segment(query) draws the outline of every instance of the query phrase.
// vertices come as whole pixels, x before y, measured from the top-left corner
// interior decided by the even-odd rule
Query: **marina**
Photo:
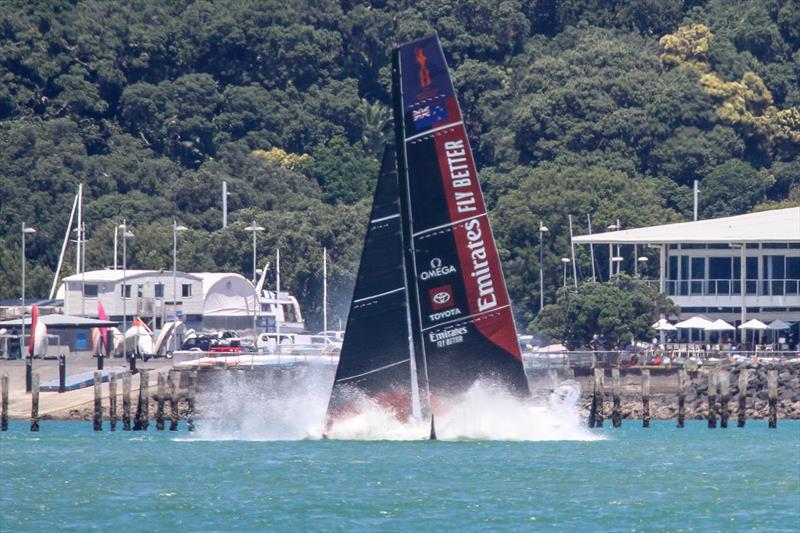
[[[0,132],[0,532],[63,530],[138,531],[800,531],[800,91],[792,75],[800,49],[800,5],[790,1],[600,2],[307,2],[73,2],[16,4],[4,11]]]

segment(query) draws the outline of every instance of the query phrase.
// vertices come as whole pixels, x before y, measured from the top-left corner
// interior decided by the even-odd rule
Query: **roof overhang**
[[[714,219],[670,224],[580,236],[573,238],[574,242],[580,244],[662,244],[685,243],[707,243],[730,244],[776,242],[800,242],[800,207],[780,209]]]

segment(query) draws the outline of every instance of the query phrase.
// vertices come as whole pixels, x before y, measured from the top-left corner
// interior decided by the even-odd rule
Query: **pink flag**
[[[101,327],[99,328],[102,338],[103,346],[108,354],[108,327]],[[98,319],[103,320],[108,320],[108,316],[107,316],[101,303],[99,299],[97,301],[98,315]]]
[[[29,356],[33,358],[35,347],[36,330],[38,322],[38,308],[36,304],[32,304],[32,316],[30,332],[29,341]]]

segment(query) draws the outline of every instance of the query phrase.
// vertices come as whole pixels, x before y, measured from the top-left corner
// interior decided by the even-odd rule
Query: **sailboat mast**
[[[82,247],[81,231],[83,219],[82,214],[82,183],[79,184],[78,195],[77,220],[76,229],[77,227],[76,252],[76,273],[81,273],[81,263],[82,255],[81,251]]]
[[[323,248],[323,330],[327,336],[328,327],[327,326],[327,263],[327,252],[326,248]]]
[[[278,348],[280,347],[280,322],[283,315],[283,309],[280,300],[280,250],[278,247],[276,250],[276,340]]]
[[[63,263],[63,261],[70,238],[71,231],[74,218],[77,207],[78,199],[78,195],[76,194],[73,204],[69,220],[61,250],[57,267],[49,295],[49,299],[53,299],[56,293],[58,281]]]
[[[405,140],[405,124],[403,106],[402,68],[398,50],[394,49],[392,58],[393,108],[397,153],[397,159],[401,212],[404,270],[406,277],[406,289],[409,305],[412,346],[412,360],[417,363],[416,357],[420,357],[422,365],[414,364],[416,371],[412,378],[412,391],[415,385],[418,391],[422,417],[428,418],[431,412],[430,395],[427,362],[422,334],[422,328],[415,258],[415,251],[413,245],[413,222]]]

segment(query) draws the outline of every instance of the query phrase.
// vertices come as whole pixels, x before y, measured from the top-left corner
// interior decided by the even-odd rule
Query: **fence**
[[[705,350],[695,345],[683,345],[671,350],[662,351],[646,350],[636,352],[628,351],[571,351],[539,353],[535,352],[523,352],[523,363],[526,369],[550,369],[583,367],[587,368],[600,367],[645,367],[649,366],[666,367],[681,367],[714,366],[729,362],[749,362],[753,364],[784,364],[796,359],[800,365],[800,351],[721,351]]]

